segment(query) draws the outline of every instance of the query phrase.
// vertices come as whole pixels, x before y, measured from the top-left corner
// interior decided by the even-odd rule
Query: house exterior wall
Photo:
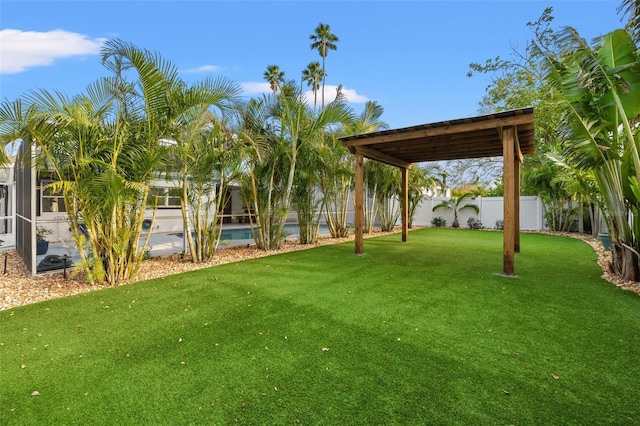
[[[70,241],[73,239],[69,225],[67,213],[63,212],[48,212],[40,214],[37,219],[38,225],[53,231],[47,238],[52,242],[65,241]],[[159,233],[179,233],[183,232],[183,221],[180,207],[165,208],[167,207],[161,207],[157,209],[153,225],[153,231]],[[240,220],[245,217],[245,213],[242,199],[239,189],[235,188],[231,192],[231,211],[234,219],[229,223],[248,223]],[[150,209],[145,212],[145,219],[152,219],[154,211]]]

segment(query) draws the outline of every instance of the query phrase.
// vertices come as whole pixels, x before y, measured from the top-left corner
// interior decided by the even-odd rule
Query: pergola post
[[[515,156],[514,161],[514,185],[515,189],[514,200],[514,223],[515,221],[514,227],[515,231],[514,240],[514,253],[520,253],[520,185],[520,163],[521,161],[519,156]],[[517,142],[517,132],[514,132],[516,140]]]
[[[363,254],[364,216],[364,170],[363,166],[364,158],[361,152],[356,149],[355,152],[355,194],[354,198],[355,218],[355,254]]]
[[[515,275],[514,262],[514,253],[516,237],[516,205],[515,152],[514,148],[515,142],[513,125],[502,129],[503,159],[504,202],[503,233],[503,273],[506,275]]]
[[[409,216],[408,212],[409,208],[408,195],[409,172],[409,168],[401,168],[402,173],[401,192],[401,201],[402,241],[407,243],[408,237],[408,228]]]

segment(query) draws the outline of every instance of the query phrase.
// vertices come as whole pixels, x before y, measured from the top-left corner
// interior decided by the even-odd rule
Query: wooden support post
[[[514,211],[514,222],[515,220],[514,229],[515,233],[514,238],[514,253],[520,253],[520,158],[515,156],[514,161],[514,204],[515,202]],[[517,132],[516,135],[517,138]]]
[[[514,260],[514,252],[515,230],[515,212],[516,208],[515,203],[515,178],[514,127],[504,127],[502,131],[503,157],[504,206],[503,229],[503,273],[506,275],[515,275]]]
[[[409,208],[408,196],[409,174],[409,168],[402,168],[401,199],[401,201],[402,241],[407,243],[408,237],[408,228],[409,216],[408,212]]]
[[[364,204],[363,200],[364,194],[364,170],[363,166],[364,158],[362,154],[356,149],[355,154],[355,198],[354,202],[355,212],[355,254],[363,254],[364,217]]]

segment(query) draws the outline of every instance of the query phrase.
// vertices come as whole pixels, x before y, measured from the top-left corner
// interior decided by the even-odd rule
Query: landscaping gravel
[[[36,276],[30,274],[22,260],[14,250],[0,252],[0,311],[42,301],[96,290],[104,287],[85,283],[82,272],[74,271],[65,279],[62,272]],[[351,234],[348,238],[340,238],[320,237],[316,244],[301,245],[296,239],[283,242],[279,250],[258,250],[255,246],[226,248],[218,250],[215,256],[208,262],[195,264],[179,255],[150,259],[143,262],[135,278],[120,285],[156,278],[222,264],[326,245],[340,243],[353,240],[355,235]],[[621,280],[610,272],[611,253],[603,249],[602,245],[596,238],[577,234],[561,234],[563,235],[581,239],[592,246],[599,258],[598,262],[603,270],[602,278],[619,287],[640,294],[640,283]],[[375,231],[370,234],[366,234],[365,238],[400,232],[398,228],[392,232]]]

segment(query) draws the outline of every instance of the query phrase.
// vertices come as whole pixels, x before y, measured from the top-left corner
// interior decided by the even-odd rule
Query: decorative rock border
[[[5,310],[20,306],[47,300],[96,290],[105,287],[89,285],[85,282],[81,273],[74,273],[66,279],[59,273],[32,277],[26,267],[14,250],[4,252],[7,256],[7,272],[3,274],[4,268],[4,257],[0,251],[0,310]],[[299,250],[308,249],[320,246],[352,241],[354,237],[352,233],[349,237],[335,239],[328,237],[321,237],[316,244],[303,245],[294,240],[285,241],[280,250],[263,251],[252,247],[236,247],[220,249],[208,263],[195,264],[183,259],[178,255],[151,259],[143,262],[135,279],[121,285],[162,277],[222,264]],[[591,246],[598,255],[598,263],[603,270],[603,279],[623,289],[640,294],[640,282],[623,281],[610,272],[611,253],[604,250],[600,241],[593,237],[585,235],[570,233],[547,232],[548,234],[565,236],[581,239]],[[370,234],[365,234],[365,238],[373,237],[400,232],[400,227],[391,232],[374,231]]]

